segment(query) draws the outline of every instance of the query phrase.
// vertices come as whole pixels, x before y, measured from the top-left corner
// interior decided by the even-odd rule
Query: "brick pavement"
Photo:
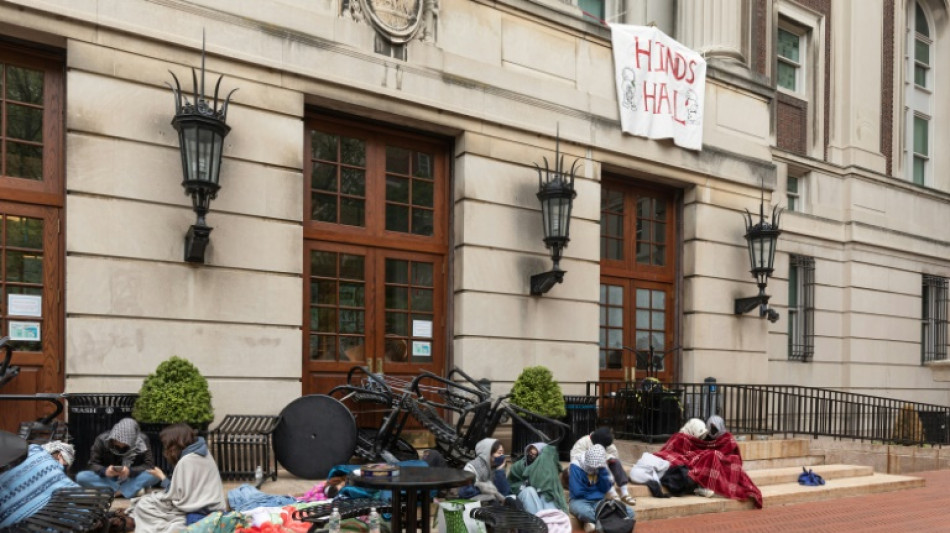
[[[926,485],[920,488],[862,496],[752,510],[702,515],[688,517],[638,522],[634,533],[680,533],[691,532],[718,533],[741,532],[746,533],[769,532],[793,533],[846,532],[852,533],[901,532],[927,533],[950,530],[950,470],[907,474],[926,478]]]

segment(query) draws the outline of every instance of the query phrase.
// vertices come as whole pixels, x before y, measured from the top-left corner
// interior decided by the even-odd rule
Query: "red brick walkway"
[[[925,533],[950,530],[950,469],[912,474],[926,479],[926,485],[921,488],[863,496],[753,510],[701,515],[689,517],[637,522],[634,533],[723,532],[809,532],[841,532],[858,533],[881,532],[904,532]]]

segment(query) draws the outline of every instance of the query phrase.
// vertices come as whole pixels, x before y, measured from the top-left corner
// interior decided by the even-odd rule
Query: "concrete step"
[[[758,468],[769,468],[799,465],[810,466],[821,462],[822,456],[813,456],[810,452],[810,439],[752,439],[746,438],[737,442],[742,457],[747,470]],[[646,443],[635,441],[623,441],[617,440],[615,444],[622,459],[626,462],[635,463],[643,453],[648,452],[652,453],[658,451],[665,443]],[[807,458],[807,462],[802,462],[799,458]],[[793,461],[781,463],[789,458]]]
[[[759,488],[770,485],[789,483],[797,484],[798,477],[802,472],[801,465],[792,467],[777,468],[753,471],[747,471],[748,475]],[[873,474],[873,468],[864,466],[846,465],[816,465],[808,467],[827,481],[832,480],[853,477],[869,476]],[[630,485],[628,490],[635,498],[652,498],[647,487],[642,485]]]
[[[864,475],[826,479],[826,484],[818,487],[801,486],[796,482],[760,486],[765,507],[779,506],[812,501],[841,498],[921,487],[926,482],[921,478],[874,473],[870,475]],[[637,520],[642,521],[748,509],[755,509],[751,501],[738,501],[716,496],[709,498],[694,496],[685,497],[664,499],[648,497],[638,499],[636,507]]]
[[[805,456],[787,457],[753,460],[746,460],[743,455],[743,468],[748,472],[759,470],[799,466],[811,467],[825,463],[825,455],[807,455]]]

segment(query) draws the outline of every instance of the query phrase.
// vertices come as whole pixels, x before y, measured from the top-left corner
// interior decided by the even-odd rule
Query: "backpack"
[[[619,501],[610,499],[605,499],[598,504],[595,511],[596,528],[599,533],[632,533],[635,525],[635,519],[628,516],[626,505]]]

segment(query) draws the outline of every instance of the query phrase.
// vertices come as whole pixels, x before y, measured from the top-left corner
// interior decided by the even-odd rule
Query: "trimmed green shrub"
[[[155,371],[145,379],[132,412],[133,418],[142,423],[165,423],[169,424],[182,422],[197,425],[210,423],[214,417],[210,393],[207,381],[193,364],[187,360],[173,355],[157,367]]]
[[[565,404],[561,388],[548,368],[541,366],[525,367],[516,380],[511,391],[510,402],[519,407],[550,418],[561,418],[566,416]]]

